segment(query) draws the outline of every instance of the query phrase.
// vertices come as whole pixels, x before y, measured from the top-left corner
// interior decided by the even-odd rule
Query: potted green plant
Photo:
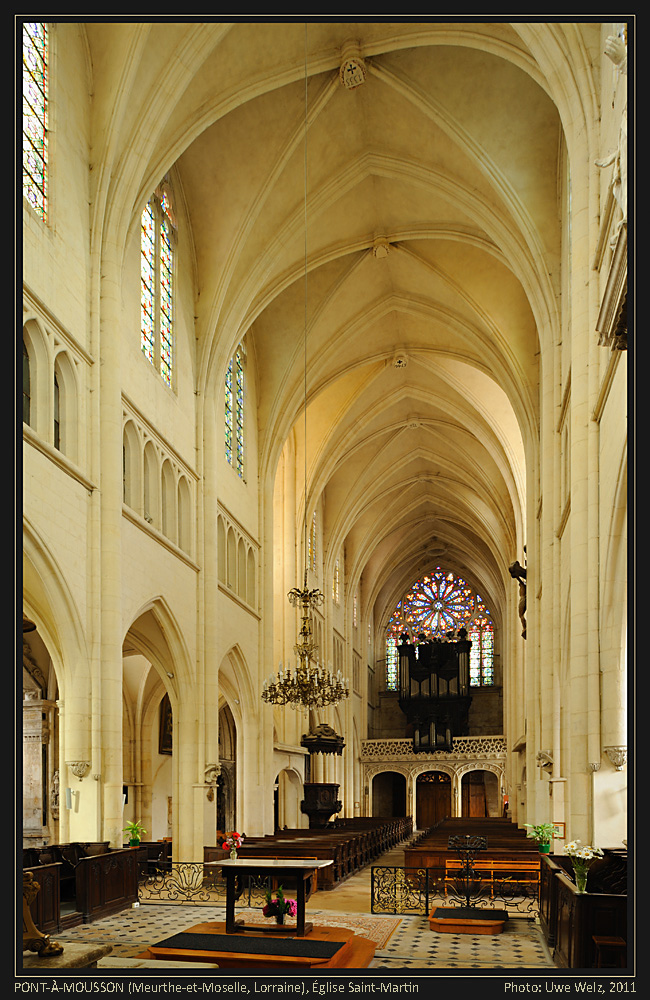
[[[524,824],[528,829],[527,837],[535,840],[538,844],[539,853],[549,853],[551,841],[559,832],[558,828],[552,823],[544,823],[542,824]]]
[[[129,821],[123,831],[129,834],[129,844],[131,847],[135,847],[139,846],[143,834],[146,834],[147,832],[139,821]]]

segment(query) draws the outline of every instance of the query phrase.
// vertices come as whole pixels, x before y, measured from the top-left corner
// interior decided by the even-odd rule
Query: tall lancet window
[[[230,361],[226,372],[225,385],[225,458],[243,480],[244,477],[245,439],[245,350],[244,345],[240,344]]]
[[[491,615],[480,596],[471,589],[462,578],[437,566],[434,572],[419,579],[397,605],[388,625],[386,636],[386,690],[397,690],[399,677],[397,648],[401,635],[406,632],[414,642],[423,635],[426,641],[445,638],[446,633],[464,627],[472,644],[470,651],[470,687],[494,685],[494,627]]]
[[[22,106],[23,128],[23,194],[43,221],[47,221],[48,197],[47,177],[48,157],[48,33],[46,24],[26,22],[23,26],[23,83]]]
[[[142,351],[167,385],[171,388],[173,380],[175,266],[176,223],[168,181],[163,181],[146,206],[141,216],[141,343]]]

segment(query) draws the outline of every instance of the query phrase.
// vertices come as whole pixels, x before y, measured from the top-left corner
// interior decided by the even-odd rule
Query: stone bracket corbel
[[[89,761],[68,761],[66,763],[71,772],[81,781],[87,775],[90,770],[91,764]]]
[[[621,771],[627,763],[627,746],[611,746],[603,748],[610,761],[617,771]]]

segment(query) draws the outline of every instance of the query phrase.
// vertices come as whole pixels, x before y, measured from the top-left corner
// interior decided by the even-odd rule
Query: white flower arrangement
[[[600,848],[589,845],[580,846],[580,840],[575,840],[565,844],[564,853],[570,857],[573,865],[575,876],[576,884],[580,893],[586,891],[586,884],[589,867],[596,858],[603,857],[603,852]]]
[[[600,848],[587,845],[580,847],[580,841],[576,840],[570,842],[565,845],[564,852],[573,858],[577,858],[583,861],[591,861],[598,857],[603,857],[603,852]]]

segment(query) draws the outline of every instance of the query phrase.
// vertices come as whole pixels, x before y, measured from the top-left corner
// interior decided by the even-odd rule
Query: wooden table
[[[305,923],[305,881],[319,869],[333,864],[333,860],[299,859],[286,858],[280,859],[254,859],[238,858],[209,863],[206,867],[215,866],[221,867],[226,879],[226,933],[230,934],[242,932],[248,929],[258,932],[264,929],[257,925],[246,925],[242,920],[235,921],[236,877],[256,876],[264,878],[284,876],[296,879],[297,922],[295,930],[285,928],[299,937],[303,937],[311,931],[313,925]]]

